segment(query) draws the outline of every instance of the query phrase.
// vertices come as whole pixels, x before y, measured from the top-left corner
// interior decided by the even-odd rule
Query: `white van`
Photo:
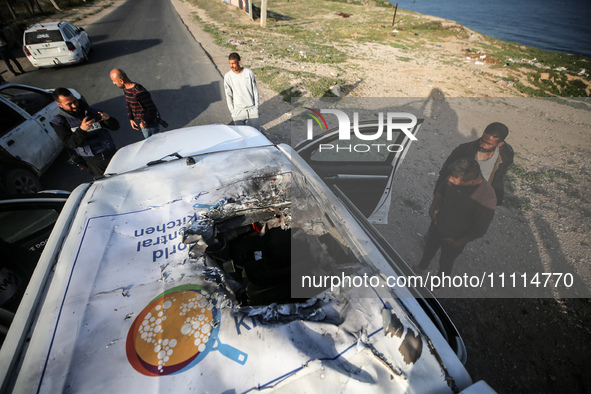
[[[88,35],[83,28],[75,26],[65,21],[60,22],[40,23],[28,27],[24,34],[23,41],[23,47],[24,51],[32,65],[37,68],[44,67],[54,67],[64,65],[73,64],[88,60],[88,54],[92,49],[92,44]]]

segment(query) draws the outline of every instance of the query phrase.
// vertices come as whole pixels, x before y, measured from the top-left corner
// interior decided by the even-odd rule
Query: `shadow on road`
[[[99,63],[114,59],[120,58],[124,56],[128,56],[149,49],[162,43],[161,39],[129,40],[121,40],[107,41],[96,43],[95,37],[90,37],[94,44],[94,52],[90,57],[90,63]]]

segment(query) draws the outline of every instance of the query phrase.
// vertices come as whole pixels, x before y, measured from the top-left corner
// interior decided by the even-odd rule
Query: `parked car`
[[[83,28],[75,26],[65,21],[55,22],[40,23],[29,26],[24,33],[23,40],[24,51],[27,57],[33,66],[37,68],[44,67],[53,67],[73,64],[88,60],[89,53],[92,49],[92,43],[88,35]]]
[[[285,145],[274,145],[256,129],[245,126],[208,125],[172,130],[121,148],[109,164],[104,177],[75,188],[61,211],[0,351],[1,391],[28,392],[184,392],[192,389],[201,392],[461,392],[493,392],[483,381],[473,385],[463,363],[466,349],[456,329],[437,301],[423,288],[385,286],[388,279],[412,275],[412,271],[343,192],[336,195],[296,151]],[[335,286],[330,283],[303,285],[304,275],[316,278],[376,278],[371,286]],[[339,171],[340,178],[364,178],[348,167]],[[404,155],[400,151],[389,165],[392,173]]]
[[[2,121],[0,125],[0,180],[2,187],[7,194],[39,192],[40,184],[38,177],[42,175],[59,155],[63,148],[63,144],[49,123],[58,112],[59,108],[51,95],[51,91],[24,85],[8,83],[0,86],[0,117]],[[71,90],[78,99],[82,98],[78,92]]]

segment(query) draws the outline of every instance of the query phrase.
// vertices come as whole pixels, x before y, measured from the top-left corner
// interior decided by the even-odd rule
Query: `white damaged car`
[[[237,393],[250,392],[398,393],[493,392],[484,382],[473,383],[464,367],[465,347],[453,324],[435,299],[422,289],[391,286],[391,280],[413,274],[408,267],[343,193],[336,195],[300,155],[286,145],[274,145],[257,130],[243,126],[210,125],[167,131],[118,150],[103,178],[78,187],[68,199],[48,241],[0,352],[2,391],[25,392],[137,392],[148,393],[183,392]],[[393,171],[404,154],[398,151],[383,163]],[[400,144],[408,146],[408,138],[400,133]],[[369,285],[355,285],[369,277]],[[380,176],[380,183],[392,184]]]

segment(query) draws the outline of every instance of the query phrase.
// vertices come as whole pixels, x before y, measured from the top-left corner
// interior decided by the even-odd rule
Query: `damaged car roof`
[[[68,203],[73,212],[60,220],[47,245],[64,242],[52,252],[46,248],[39,264],[47,267],[57,263],[48,289],[37,289],[45,298],[34,328],[17,332],[11,329],[6,342],[30,341],[23,359],[11,360],[22,365],[3,385],[19,392],[119,392],[140,391],[145,393],[195,390],[201,392],[307,391],[334,392],[457,392],[472,384],[459,358],[410,292],[403,288],[395,291],[384,284],[385,275],[397,275],[362,228],[301,158],[287,146],[267,145],[251,128],[233,128],[248,139],[235,150],[219,139],[200,152],[191,152],[192,160],[174,160],[147,167],[130,152],[135,151],[143,159],[158,160],[169,147],[158,146],[151,141],[185,141],[192,129],[167,132],[159,139],[152,138],[118,152],[111,166],[119,173],[76,188]],[[374,287],[327,288],[319,285],[311,297],[293,297],[290,291],[293,272],[311,275],[376,275],[380,282]],[[27,303],[29,310],[18,309],[17,330],[36,307]],[[6,366],[7,351],[3,346],[0,361]]]
[[[221,124],[210,125],[189,127],[177,130],[173,133],[168,132],[158,133],[147,139],[125,146],[118,150],[118,154],[111,160],[105,174],[112,174],[126,172],[146,166],[151,162],[157,161],[175,155],[183,157],[229,150],[273,145],[263,134],[252,128],[247,128],[234,127]]]

